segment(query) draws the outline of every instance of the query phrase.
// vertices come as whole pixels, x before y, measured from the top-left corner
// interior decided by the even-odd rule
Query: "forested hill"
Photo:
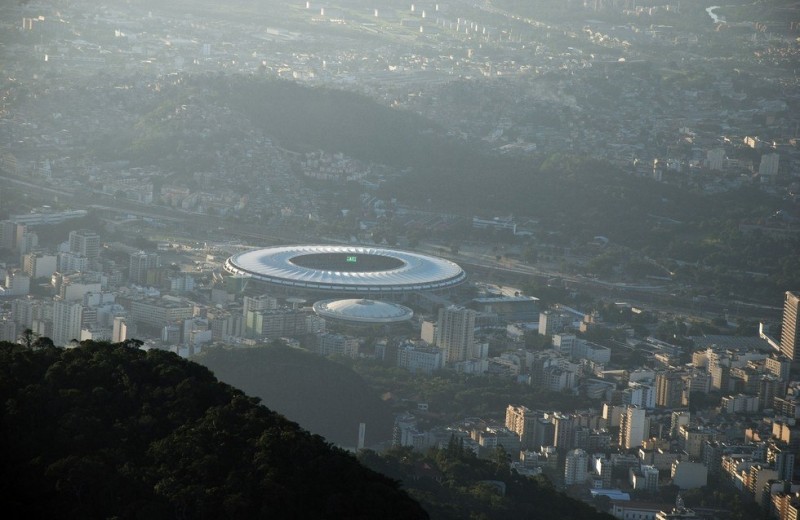
[[[42,341],[40,349],[0,342],[0,491],[6,511],[24,511],[29,518],[140,518],[144,519],[303,518],[426,518],[428,514],[391,480],[360,465],[352,456],[333,447],[235,389],[217,381],[209,370],[165,351],[141,351],[132,345],[84,342],[76,349],[57,349]]]

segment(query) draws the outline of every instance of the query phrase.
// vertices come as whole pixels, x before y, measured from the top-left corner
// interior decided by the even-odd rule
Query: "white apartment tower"
[[[568,452],[565,460],[564,481],[567,486],[575,484],[583,484],[588,479],[588,455],[583,449],[575,449]]]
[[[619,443],[621,448],[625,449],[629,449],[641,446],[648,433],[647,421],[645,409],[632,406],[628,406],[625,413],[621,416],[620,434]]]
[[[75,253],[81,254],[91,260],[98,258],[100,254],[100,237],[94,231],[84,229],[83,230],[71,231],[69,234],[69,251]]]
[[[111,339],[113,343],[118,343],[123,342],[128,339],[127,323],[125,318],[120,316],[121,317],[114,317],[113,322],[112,335]]]
[[[53,343],[57,346],[64,346],[74,339],[79,339],[81,334],[81,326],[83,306],[79,303],[69,302],[59,299],[55,299],[53,306]]]
[[[436,345],[443,350],[445,363],[449,364],[467,360],[471,357],[474,346],[474,334],[476,311],[456,306],[439,309],[436,333]]]

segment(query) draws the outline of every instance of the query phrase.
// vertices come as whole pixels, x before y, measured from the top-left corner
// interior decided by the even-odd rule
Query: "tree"
[[[39,336],[39,334],[35,333],[32,329],[26,328],[21,334],[19,340],[22,345],[29,349],[32,348],[34,343]]]

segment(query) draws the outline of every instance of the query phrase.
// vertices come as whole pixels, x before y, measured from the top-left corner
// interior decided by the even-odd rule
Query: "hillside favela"
[[[192,0],[5,0],[0,8],[0,495],[11,518],[222,519],[435,519],[797,520],[800,502],[800,1],[789,0],[559,0]]]

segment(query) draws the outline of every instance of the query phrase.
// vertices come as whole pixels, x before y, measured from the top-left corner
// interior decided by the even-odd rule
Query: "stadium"
[[[258,249],[237,254],[227,259],[223,267],[229,274],[246,276],[266,284],[270,289],[286,294],[305,294],[347,296],[362,298],[385,298],[398,299],[415,292],[443,292],[462,284],[466,279],[466,274],[460,266],[448,260],[412,252],[373,247],[329,245],[296,245]]]
[[[412,309],[395,303],[365,299],[329,299],[319,301],[313,304],[313,311],[322,318],[351,327],[381,325],[385,326],[407,322],[413,317],[414,313]]]

